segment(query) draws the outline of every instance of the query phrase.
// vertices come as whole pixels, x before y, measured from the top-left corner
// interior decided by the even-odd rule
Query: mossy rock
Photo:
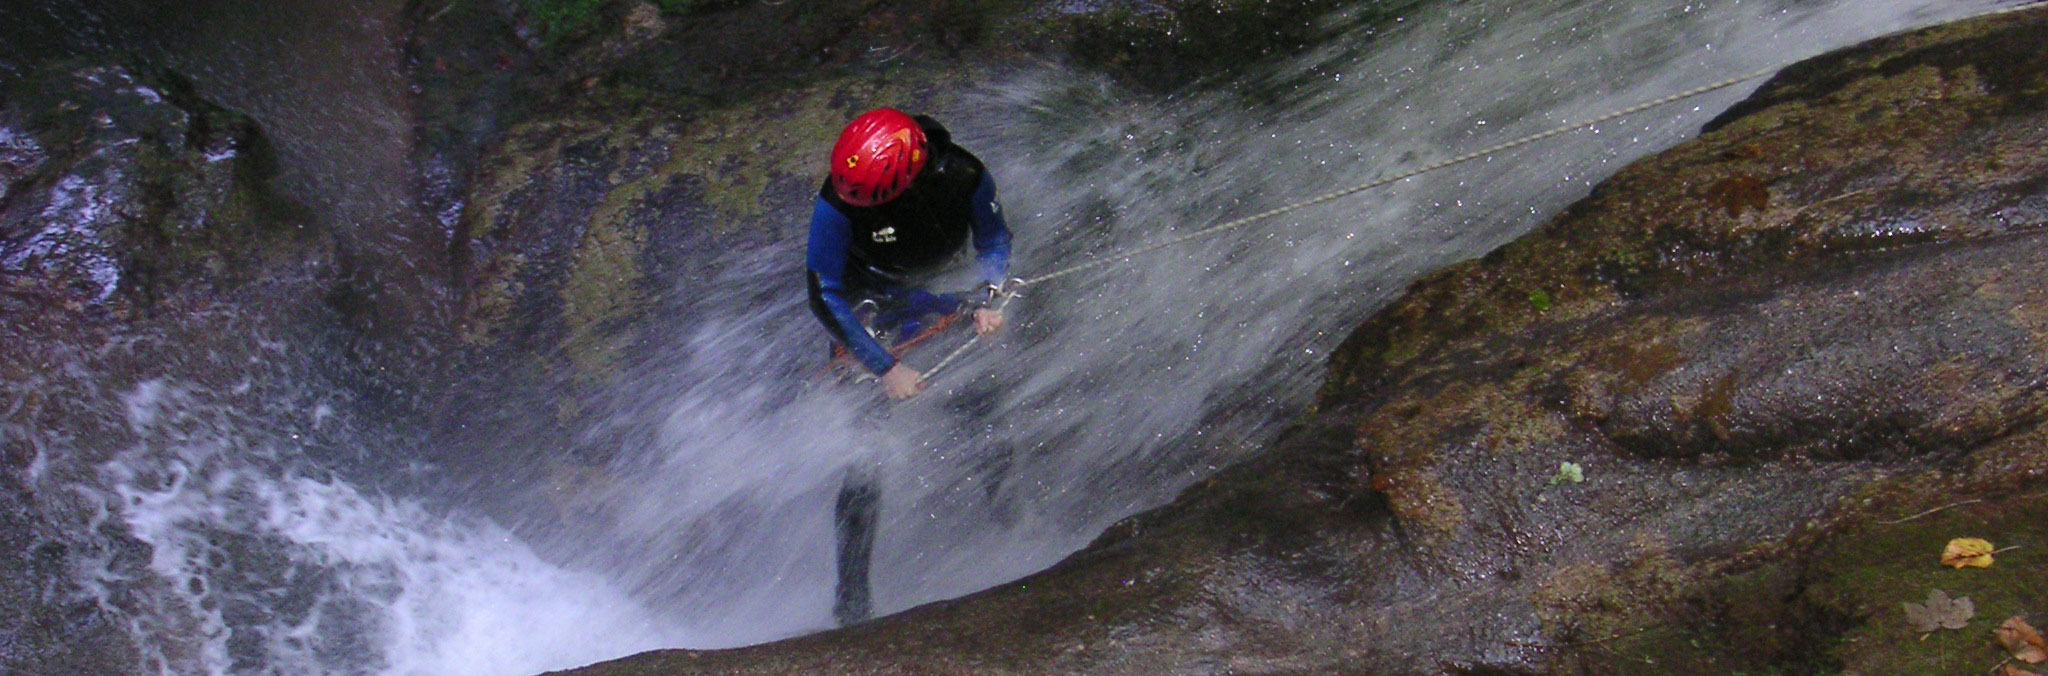
[[[276,164],[269,144],[252,120],[199,99],[182,80],[167,72],[146,78],[123,66],[70,62],[45,65],[7,92],[0,120],[7,155],[0,232],[6,232],[5,271],[19,298],[37,297],[70,309],[131,317],[177,295],[227,291],[251,284],[308,282],[329,274],[331,244],[300,207],[278,197],[268,185]]]
[[[937,70],[922,78],[845,78],[735,106],[703,109],[696,100],[657,96],[630,89],[597,91],[580,107],[511,128],[485,160],[458,232],[469,307],[465,336],[473,345],[508,342],[522,349],[565,350],[586,378],[614,377],[605,357],[576,353],[606,348],[586,343],[590,336],[627,328],[642,315],[651,294],[667,288],[734,242],[780,239],[798,231],[814,184],[824,173],[818,152],[846,121],[866,108],[884,103],[944,112],[946,91],[966,75]]]
[[[2048,143],[2048,132],[2038,123],[2043,91],[2048,91],[2048,50],[2042,49],[2039,12],[2027,12],[1885,38],[1786,69],[1692,141],[1628,166],[1534,234],[1473,261],[1438,271],[1414,283],[1415,292],[1372,319],[1372,329],[1357,331],[1336,360],[1332,383],[1376,370],[1359,359],[1390,368],[1438,349],[1436,337],[1515,332],[1534,321],[1582,315],[1666,289],[1738,277],[1771,267],[1800,265],[1849,252],[1880,250],[1921,243],[1999,236],[2038,228],[2048,217],[2040,177],[2048,174],[2048,157],[2032,150]],[[1541,310],[1527,298],[1540,291],[1548,301]],[[1434,330],[1444,321],[1458,321],[1457,331]]]

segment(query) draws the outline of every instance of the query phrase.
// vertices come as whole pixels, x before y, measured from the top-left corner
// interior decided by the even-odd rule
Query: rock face
[[[306,238],[289,205],[271,197],[264,184],[272,170],[269,148],[251,120],[197,100],[176,83],[149,84],[123,68],[100,64],[49,67],[9,91],[0,112],[0,274],[6,275],[8,293],[16,299],[37,298],[74,309],[130,317],[179,292],[205,286],[228,287],[278,273],[268,263]]]
[[[728,652],[656,651],[571,672],[590,675],[790,673],[907,674],[1446,674],[1796,673],[1914,674],[1990,669],[2006,656],[1988,640],[2004,617],[2048,618],[2048,424],[2048,154],[2048,10],[2034,9],[1890,37],[1791,67],[1692,141],[1628,168],[1538,231],[1485,257],[1433,273],[1353,334],[1333,362],[1316,412],[1262,455],[1192,488],[1173,504],[1122,523],[1056,568],[1002,587],[836,632]],[[1962,629],[1921,637],[1900,608],[1937,590],[1974,599],[1977,615]],[[2014,547],[1987,569],[1952,570],[1937,563],[1946,541],[1967,535]],[[1565,478],[1563,462],[1582,467],[1583,482]]]
[[[1155,89],[1180,82],[1163,73],[1217,73],[1304,46],[1321,31],[1310,21],[1336,4],[1187,0],[1134,4],[926,2],[904,0],[825,7],[779,3],[705,4],[664,17],[654,6],[629,2],[606,3],[587,31],[550,43],[511,44],[512,31],[485,27],[523,24],[486,4],[462,3],[424,15],[413,49],[422,86],[421,163],[453,234],[452,264],[458,305],[457,352],[488,387],[455,387],[443,405],[449,434],[514,453],[551,449],[532,466],[562,461],[561,447],[603,454],[576,439],[576,430],[610,418],[608,391],[628,367],[675,350],[654,341],[651,318],[672,317],[735,242],[796,241],[823,173],[817,153],[846,120],[875,105],[894,105],[952,120],[956,96],[1018,58],[1051,52]],[[513,444],[479,440],[477,430],[500,430]],[[537,392],[533,401],[508,402],[507,392]],[[1191,30],[1226,26],[1209,37],[1190,39]],[[1366,11],[1352,20],[1373,21],[1391,16]]]
[[[269,186],[272,158],[265,138],[250,119],[196,98],[174,78],[107,64],[67,63],[38,68],[0,94],[0,412],[0,615],[0,673],[115,673],[199,669],[193,655],[173,655],[151,664],[124,619],[141,616],[152,600],[132,589],[92,589],[95,579],[148,580],[153,575],[148,548],[128,535],[95,492],[110,455],[167,442],[141,438],[124,415],[120,395],[151,379],[167,377],[249,394],[241,404],[252,410],[281,395],[249,380],[287,344],[300,344],[314,322],[334,323],[322,310],[322,295],[334,284],[332,242],[321,232],[303,227],[298,208],[276,197]],[[163,633],[197,643],[204,631],[174,626]]]
[[[768,241],[795,241],[822,172],[812,147],[818,138],[830,138],[863,102],[890,101],[927,110],[944,110],[946,85],[962,77],[956,72],[934,70],[902,75],[890,85],[854,78],[828,79],[782,93],[758,96],[747,105],[700,108],[682,97],[630,95],[607,89],[595,91],[585,105],[508,127],[480,161],[456,235],[456,266],[463,308],[457,337],[465,354],[495,387],[454,388],[451,397],[477,396],[479,403],[451,402],[468,429],[502,429],[505,453],[537,453],[527,467],[548,467],[577,458],[556,451],[615,452],[611,439],[584,445],[571,433],[613,413],[603,408],[629,369],[675,349],[656,328],[660,322],[688,312],[697,295],[773,293],[741,284],[736,292],[715,283],[722,256]],[[535,401],[508,402],[507,390],[535,393]]]

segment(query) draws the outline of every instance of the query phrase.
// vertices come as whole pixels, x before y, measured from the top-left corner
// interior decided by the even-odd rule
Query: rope
[[[1130,257],[1238,228],[1256,222],[1334,200],[1373,188],[1380,187],[1522,146],[1578,129],[1592,126],[1651,108],[1733,86],[1780,70],[1783,66],[1774,66],[1609,113],[1599,117],[1558,127],[1454,157],[1392,176],[1371,181],[1191,232],[1186,234],[1038,276],[1021,280],[1022,286],[1030,286],[1113,263],[1127,262]]]
[[[1114,263],[1128,263],[1132,257],[1239,228],[1249,224],[1425,174],[1483,157],[1519,147],[1574,130],[1592,126],[1651,108],[1733,86],[1780,70],[1784,66],[1774,66],[1619,110],[1594,118],[1554,128],[1444,160],[1399,174],[1375,180],[1278,207],[1164,240],[1061,269],[1035,277],[1015,279],[1007,285],[996,310],[1001,311],[1015,295],[1016,290]],[[983,341],[979,335],[957,347],[932,367],[923,372],[922,380],[929,381],[973,346]]]
[[[1363,183],[1201,229],[1147,245],[1137,247],[1034,277],[1013,279],[1002,290],[998,312],[1006,306],[1017,290],[1111,264],[1129,263],[1132,257],[1219,233],[1375,188],[1380,187],[1530,144],[1578,129],[1586,128],[1656,107],[1716,91],[1772,74],[1792,65],[1788,63],[1772,66],[1621,109],[1590,119],[1568,124],[1460,155],[1395,175]],[[2048,0],[2035,0],[2017,5],[1995,9],[1956,19],[1948,24],[2037,9],[2048,4]],[[922,380],[929,381],[975,344],[983,342],[979,335],[956,348],[938,363],[923,373]]]
[[[1777,72],[1794,64],[1786,63],[1764,68],[1745,74],[1645,102],[1580,122],[1565,125],[1461,155],[1396,175],[1368,182],[1191,232],[1184,235],[1054,271],[1040,276],[1016,280],[1020,287],[1026,287],[1113,263],[1127,262],[1130,257],[1241,227],[1248,224],[1288,213],[1374,188],[1383,186],[1526,145],[1574,130],[1590,127],[1621,117],[1659,106],[1723,89]],[[2048,0],[2033,0],[2022,4],[1987,11],[1946,22],[1955,23],[2032,10],[2048,4]]]
[[[921,380],[928,381],[975,345],[982,342],[982,337],[977,335],[958,346],[933,366],[923,372]],[[1011,300],[1018,295],[1013,292],[1005,292],[1000,294],[1000,301],[993,308],[1000,313],[1005,309]]]

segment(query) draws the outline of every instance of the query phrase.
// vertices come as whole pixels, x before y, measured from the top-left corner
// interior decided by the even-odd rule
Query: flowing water
[[[1309,402],[1326,355],[1350,328],[1421,273],[1492,249],[1533,227],[1629,161],[1680,142],[1755,86],[1754,82],[1035,287],[1010,307],[1014,325],[994,344],[973,349],[909,404],[879,406],[870,390],[821,386],[813,376],[823,341],[796,284],[802,235],[720,254],[681,296],[691,299],[654,323],[675,348],[620,393],[656,414],[656,436],[544,489],[563,526],[521,528],[433,496],[375,487],[412,484],[358,473],[407,471],[405,463],[356,461],[403,447],[347,402],[326,401],[304,365],[320,357],[263,341],[224,363],[140,365],[75,400],[106,402],[107,436],[7,426],[8,437],[33,442],[33,509],[72,525],[61,573],[165,673],[523,674],[659,647],[740,646],[830,626],[833,497],[849,467],[875,472],[883,486],[873,575],[878,611],[890,612],[1007,582],[1058,561],[1118,519],[1155,505],[1268,440]],[[1246,78],[1163,99],[1130,95],[1107,82],[1051,70],[1022,71],[973,93],[946,121],[994,170],[1017,241],[1017,273],[1031,276],[1728,77],[1895,31],[1985,10],[1998,3],[1911,0],[1430,3],[1367,36],[1360,28]],[[0,636],[0,658],[48,649]],[[91,382],[99,356],[80,355],[71,375]],[[930,364],[950,343],[913,355],[912,365]]]

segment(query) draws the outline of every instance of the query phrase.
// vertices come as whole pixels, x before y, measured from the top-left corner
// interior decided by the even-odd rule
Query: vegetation
[[[526,11],[530,24],[548,44],[555,44],[593,29],[605,18],[607,8],[623,3],[618,0],[519,0],[521,7]],[[677,15],[686,13],[702,4],[701,0],[647,0],[664,14]]]

